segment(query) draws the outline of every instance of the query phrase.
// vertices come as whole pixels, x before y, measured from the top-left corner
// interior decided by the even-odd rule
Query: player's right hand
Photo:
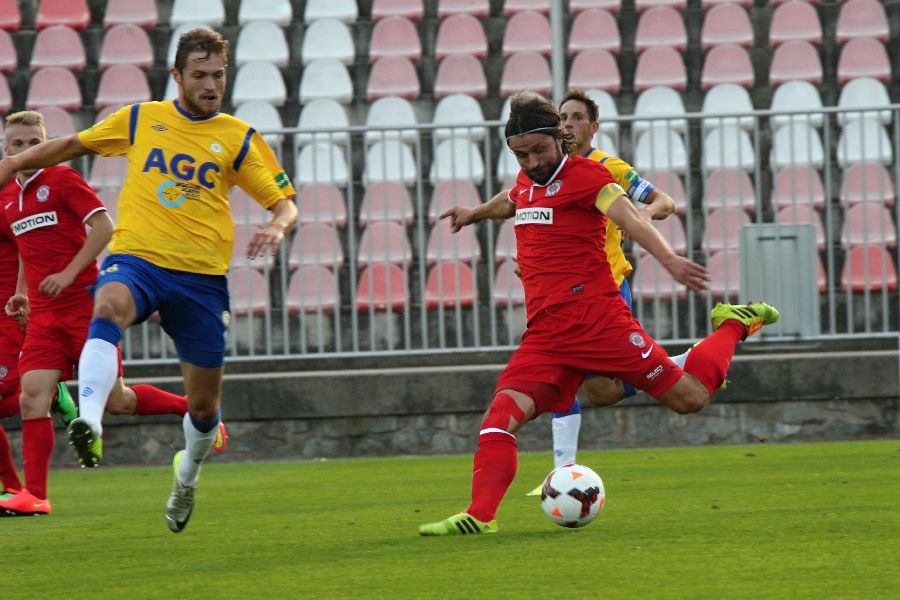
[[[453,233],[457,232],[465,226],[469,225],[475,222],[474,211],[475,210],[459,206],[454,206],[440,215],[441,220],[442,219],[450,218],[450,225]]]
[[[5,312],[8,316],[16,318],[21,324],[23,320],[27,319],[30,307],[28,298],[23,294],[17,293],[9,298],[5,306]]]
[[[675,280],[683,284],[689,289],[695,292],[702,292],[708,289],[710,278],[706,268],[686,258],[679,255],[674,255],[662,265],[668,270]]]

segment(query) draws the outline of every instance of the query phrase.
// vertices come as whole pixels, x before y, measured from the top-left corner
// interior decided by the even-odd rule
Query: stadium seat
[[[884,3],[876,0],[849,0],[841,6],[836,25],[836,40],[839,45],[857,38],[873,38],[883,43],[887,43],[890,31]]]
[[[298,96],[302,105],[319,98],[332,99],[342,104],[349,104],[353,98],[353,84],[347,67],[336,59],[316,59],[304,66],[299,87]]]
[[[270,305],[268,281],[264,274],[252,268],[244,267],[236,267],[229,270],[228,283],[230,298],[230,311],[235,316],[242,317],[251,314],[258,317],[264,316]]]
[[[101,48],[98,65],[102,70],[117,64],[130,64],[135,65],[145,70],[150,68],[154,62],[154,50],[146,31],[137,25],[131,23],[112,26],[106,31]]]
[[[621,5],[621,0],[570,0],[569,5],[569,11],[571,15],[576,16],[582,12],[594,9],[606,10],[612,14],[616,14],[620,11]]]
[[[840,85],[845,84],[851,80],[860,77],[870,77],[889,84],[891,80],[891,70],[889,58],[885,46],[875,38],[854,38],[847,42],[841,51],[837,67],[837,78]]]
[[[174,64],[179,38],[185,33],[195,28],[200,28],[211,29],[210,25],[200,22],[191,22],[180,25],[173,30],[169,38],[167,54],[167,67],[171,68]]]
[[[359,241],[357,260],[359,267],[364,267],[377,263],[389,263],[407,266],[413,261],[413,250],[407,237],[405,227],[398,223],[390,221],[374,221],[364,230]]]
[[[520,167],[514,155],[505,145],[500,148],[497,164],[497,178],[499,181],[510,182],[514,181],[520,171]]]
[[[83,70],[86,65],[86,51],[79,34],[72,28],[62,25],[54,25],[41,30],[36,35],[31,59],[29,64],[32,71],[46,67],[63,67],[77,72]]]
[[[602,150],[609,154],[616,156],[619,154],[618,144],[614,140],[612,137],[605,133],[599,131],[594,137],[592,141],[593,146]]]
[[[374,142],[366,151],[365,168],[363,179],[364,186],[374,182],[391,181],[396,181],[408,186],[414,185],[418,176],[418,172],[415,159],[409,146],[396,139]]]
[[[413,106],[407,99],[392,96],[377,99],[369,108],[366,119],[366,128],[365,139],[368,144],[380,141],[399,139],[405,143],[413,144],[418,137],[419,132],[415,128],[418,124]]]
[[[724,126],[710,129],[703,138],[703,167],[706,172],[723,168],[735,168],[751,172],[756,167],[757,159],[750,135],[745,131],[733,125]]]
[[[158,12],[155,0],[108,0],[103,19],[103,28],[109,28],[124,24],[131,24],[149,30],[157,26]]]
[[[506,61],[503,68],[500,85],[500,97],[505,98],[523,90],[529,90],[541,94],[547,95],[551,92],[552,79],[547,59],[538,52],[526,51],[511,55]]]
[[[891,114],[890,110],[876,111],[853,111],[853,109],[875,106],[886,106],[892,104],[885,84],[875,79],[867,77],[861,77],[849,81],[846,85],[842,86],[838,103],[839,108],[848,109],[848,112],[838,112],[838,123],[842,126],[855,119],[863,118],[877,120],[883,125],[889,125],[891,120]]]
[[[238,186],[233,186],[229,193],[229,203],[233,219],[236,225],[263,227],[271,220],[271,213],[254,200]]]
[[[746,171],[733,168],[722,168],[711,171],[705,180],[703,202],[706,211],[722,208],[739,208],[752,214],[756,211],[756,194],[753,183]]]
[[[457,14],[468,14],[478,18],[484,18],[488,17],[490,10],[489,0],[438,0],[438,7],[437,11],[439,20]]]
[[[232,104],[237,107],[246,102],[257,100],[267,102],[275,106],[283,106],[287,98],[287,93],[285,83],[280,71],[276,65],[267,61],[258,60],[245,63],[238,68],[233,87],[231,97]]]
[[[414,212],[412,200],[406,187],[398,181],[375,181],[367,185],[359,210],[359,226],[364,229],[371,223],[379,221],[389,221],[401,224],[405,227],[412,226],[414,219]]]
[[[476,208],[482,201],[478,191],[472,182],[467,180],[446,180],[440,182],[434,187],[428,209],[428,219],[429,225],[434,225],[445,211],[455,206],[463,206],[469,208]]]
[[[356,309],[360,312],[368,312],[401,311],[408,307],[410,300],[406,270],[394,264],[378,263],[364,269],[360,275],[357,287]]]
[[[94,123],[98,123],[102,122],[102,121],[121,107],[113,105],[105,107],[96,113]]]
[[[348,25],[336,19],[320,19],[310,24],[304,34],[301,54],[303,65],[307,65],[313,61],[323,59],[337,60],[346,66],[353,63],[356,52],[352,35]]]
[[[252,61],[264,61],[269,62],[279,67],[287,67],[289,59],[288,44],[282,27],[270,21],[254,21],[240,28],[235,51],[235,58],[236,66],[240,68],[243,65]]]
[[[673,8],[678,11],[684,11],[687,6],[687,0],[635,0],[635,10],[639,13],[660,6],[664,6]]]
[[[618,94],[621,87],[621,75],[615,58],[609,51],[601,49],[589,49],[582,51],[576,55],[571,64],[568,84],[568,88],[597,89],[613,94]]]
[[[296,127],[306,130],[315,130],[317,131],[296,134],[295,139],[300,145],[314,142],[333,143],[343,145],[349,141],[349,134],[345,131],[319,131],[325,129],[333,129],[348,128],[350,124],[346,108],[336,100],[325,98],[321,98],[312,101],[302,106]]]
[[[644,179],[653,183],[656,188],[661,190],[670,196],[675,201],[675,212],[680,216],[684,216],[688,208],[684,184],[679,176],[667,170],[655,170],[649,169],[645,171],[641,170],[640,173]]]
[[[708,51],[715,46],[725,44],[735,44],[747,48],[752,48],[754,41],[754,35],[748,11],[739,5],[731,3],[718,3],[707,10],[701,32],[701,46],[704,51]]]
[[[505,0],[503,6],[503,15],[506,17],[515,16],[517,13],[525,11],[538,11],[545,15],[549,14],[550,10],[548,3],[544,0]]]
[[[684,142],[681,136],[674,131],[658,127],[654,127],[638,135],[634,148],[634,163],[642,168],[650,170],[669,170],[676,174],[681,175],[685,173],[688,165],[687,154]]]
[[[682,52],[687,48],[687,33],[681,13],[670,6],[660,5],[649,9],[640,15],[635,36],[635,50],[638,54],[650,48],[662,47],[669,48]]]
[[[819,91],[816,86],[806,81],[798,80],[782,83],[774,92],[770,109],[773,111],[786,113],[802,111],[815,111],[805,114],[783,114],[770,116],[770,124],[773,130],[792,122],[804,123],[818,129],[822,127],[823,122],[822,103]]]
[[[430,182],[434,185],[441,181],[458,180],[468,180],[477,185],[481,184],[484,179],[484,162],[477,144],[468,140],[457,138],[451,138],[438,143],[435,148],[430,173]]]
[[[742,226],[751,224],[751,220],[745,211],[738,207],[727,207],[725,208],[714,208],[707,213],[705,226],[702,237],[702,247],[705,252],[712,253],[727,249],[737,249],[739,245],[739,231]]]
[[[865,202],[883,204],[889,207],[893,207],[895,202],[895,188],[890,175],[885,167],[880,164],[872,162],[850,164],[844,173],[839,195],[840,203],[846,207]]]
[[[821,139],[817,131],[804,123],[790,123],[781,127],[774,132],[770,162],[771,168],[778,169],[783,167],[807,165],[818,169],[823,166],[824,158],[824,151]]]
[[[62,137],[76,133],[78,129],[76,127],[72,115],[59,107],[43,107],[38,111],[43,115],[46,133],[48,138]]]
[[[76,78],[72,71],[62,67],[46,67],[35,72],[31,77],[26,107],[31,110],[49,106],[57,106],[71,112],[79,110],[82,106],[81,92]]]
[[[774,48],[786,42],[798,41],[807,42],[818,46],[822,40],[822,27],[816,9],[811,3],[801,0],[792,0],[779,6],[774,10],[769,31],[769,43]]]
[[[310,265],[320,265],[334,270],[342,266],[345,261],[344,251],[337,230],[325,223],[309,223],[301,225],[294,234],[289,250],[288,265],[291,271]]]
[[[450,261],[460,261],[471,264],[480,260],[481,256],[481,249],[477,239],[476,227],[466,227],[457,232],[453,233],[449,223],[445,221],[439,221],[432,226],[429,234],[425,257],[427,264],[432,265],[437,262]]]
[[[284,302],[289,315],[297,315],[302,313],[329,312],[334,312],[340,308],[340,298],[339,287],[336,275],[329,269],[321,265],[306,265],[301,267],[291,276]]]
[[[305,2],[303,22],[309,24],[317,20],[325,18],[334,18],[346,23],[353,23],[357,21],[358,17],[358,9],[356,0],[308,0]]]
[[[468,95],[478,99],[483,99],[487,97],[487,82],[483,64],[476,56],[467,54],[451,54],[442,59],[438,65],[434,86],[434,94],[436,101],[451,94],[460,93]]]
[[[676,253],[680,255],[686,255],[688,247],[684,225],[678,216],[672,215],[665,219],[652,221],[652,225],[659,231]],[[646,249],[639,245],[635,244],[635,248],[639,256],[643,257],[648,254]]]
[[[152,100],[150,88],[145,72],[138,66],[131,64],[117,64],[110,67],[102,72],[94,103],[97,110],[109,106],[120,106]]]
[[[821,252],[825,249],[826,235],[821,219],[815,209],[811,204],[803,203],[799,203],[789,206],[785,206],[777,210],[775,217],[775,223],[782,224],[801,224],[808,223],[814,226],[815,230],[815,240],[817,250]]]
[[[485,121],[479,102],[470,96],[463,94],[453,94],[443,98],[438,102],[434,112],[432,124],[443,126],[433,130],[433,140],[440,141],[453,137],[459,137],[475,141],[481,141],[485,136],[485,127],[459,127],[455,125],[470,125],[480,123]]]
[[[754,72],[748,50],[736,44],[723,44],[712,48],[706,55],[701,76],[701,88],[705,91],[716,85],[724,83],[734,83],[751,90],[754,84]]]
[[[846,249],[852,246],[875,244],[892,249],[896,246],[897,237],[896,228],[889,208],[882,204],[870,202],[865,202],[850,206],[845,210],[841,239],[841,246]]]
[[[420,83],[414,65],[409,59],[402,57],[386,57],[378,60],[372,65],[367,86],[367,100],[371,102],[385,96],[397,96],[412,100],[418,99],[421,89]]]
[[[514,219],[508,219],[500,222],[496,235],[494,254],[494,260],[498,263],[517,257],[517,249]]]
[[[296,183],[302,186],[317,183],[330,183],[342,188],[346,187],[349,182],[349,173],[344,154],[338,145],[325,142],[316,142],[301,147],[296,163],[295,174]]]
[[[230,269],[233,273],[234,269],[245,268],[256,269],[260,271],[266,271],[271,269],[274,265],[274,256],[268,253],[259,256],[252,259],[248,258],[246,254],[248,246],[254,234],[262,229],[260,225],[255,223],[247,224],[235,223],[234,236]]]
[[[739,250],[735,247],[713,253],[707,260],[707,269],[710,277],[709,286],[709,293],[715,300],[736,299],[740,291],[740,283]]]
[[[498,307],[504,307],[521,306],[525,304],[525,299],[524,288],[520,278],[515,272],[515,265],[513,261],[509,260],[500,264],[496,272],[492,292],[492,300],[494,305]]]
[[[685,109],[681,94],[670,87],[657,86],[645,90],[638,96],[634,110],[634,117],[656,117],[684,115]],[[663,127],[671,129],[683,135],[688,127],[685,118],[671,118],[673,119],[647,120],[636,120],[632,122],[633,131],[639,133],[647,130],[651,127]]]
[[[579,13],[574,19],[569,36],[568,53],[571,58],[583,50],[594,49],[602,49],[614,54],[620,53],[621,39],[617,22],[611,13],[606,10],[594,8]],[[598,32],[603,32],[603,35],[598,35]]]
[[[714,86],[707,91],[704,98],[701,112],[715,116],[708,117],[703,119],[703,130],[707,131],[712,128],[729,125],[736,126],[748,131],[753,128],[754,120],[752,116],[731,117],[726,115],[737,114],[746,115],[754,110],[748,90],[738,84],[730,83],[722,83]]]
[[[552,48],[550,26],[548,18],[542,14],[533,10],[514,13],[506,24],[501,46],[504,59],[508,59],[514,54],[522,52],[537,52],[545,56],[549,56]]]
[[[90,22],[90,11],[86,0],[39,0],[35,20],[35,29],[39,31],[48,27],[59,25],[70,27],[78,32],[86,30]]]
[[[18,66],[18,57],[16,49],[11,36],[6,30],[0,28],[0,73],[9,73],[15,70]]]
[[[409,20],[403,17],[394,16],[376,20],[369,44],[369,62],[374,62],[382,58],[391,57],[401,57],[416,63],[420,62],[422,55],[422,45],[415,25]]]
[[[274,106],[268,102],[260,100],[253,100],[240,104],[234,112],[235,116],[245,121],[256,130],[262,133],[268,131],[282,129],[284,128],[279,112]],[[269,145],[275,147],[282,143],[283,135],[275,133],[263,133],[264,138]]]
[[[5,115],[11,111],[13,103],[12,93],[5,74],[0,73],[0,114]],[[2,121],[0,121],[0,136],[3,132]]]
[[[241,0],[238,15],[238,25],[243,26],[255,21],[269,21],[283,27],[290,25],[293,18],[293,12],[290,0]]]
[[[775,175],[771,197],[773,208],[777,211],[785,207],[807,205],[819,210],[823,209],[825,205],[825,198],[824,187],[818,171],[807,165],[798,165],[781,168]]]
[[[837,144],[837,159],[839,167],[846,168],[849,164],[868,162],[875,162],[888,166],[893,163],[892,143],[886,129],[877,121],[869,119],[857,119],[847,123],[843,128]]]
[[[477,299],[477,280],[470,266],[464,262],[456,261],[444,261],[433,266],[428,273],[425,289],[425,306],[430,310],[434,310],[440,307],[449,308],[461,307],[468,308],[473,306]]]
[[[373,0],[371,12],[371,17],[374,22],[387,17],[398,16],[414,21],[421,21],[424,17],[424,9],[422,0]]]
[[[225,16],[223,0],[173,0],[171,11],[169,25],[174,28],[187,23],[199,22],[207,24],[210,28],[218,28],[224,24]]]
[[[669,87],[683,93],[687,85],[687,76],[682,56],[677,50],[667,47],[652,47],[641,53],[638,59],[634,77],[634,92],[639,93],[646,89],[657,86]],[[591,86],[606,89],[612,93],[617,92],[601,86]]]
[[[21,12],[19,6],[18,0],[0,0],[0,29],[9,32],[15,32],[19,30],[21,26]]]
[[[619,127],[619,123],[613,120],[619,117],[618,110],[615,101],[609,92],[598,89],[587,89],[586,94],[596,102],[598,107],[600,122],[600,132],[614,137],[618,135]]]
[[[124,183],[128,165],[127,159],[123,157],[112,157],[94,156],[87,181],[90,186],[96,190],[109,189],[121,189]]]
[[[775,48],[769,72],[770,86],[777,86],[783,83],[794,80],[802,80],[817,85],[821,84],[823,77],[823,67],[816,48],[808,42],[796,40],[786,42]]]
[[[666,301],[671,301],[675,299],[684,299],[687,295],[687,288],[682,284],[676,281],[666,269],[654,258],[645,254],[637,263],[631,283],[633,296],[635,300],[652,301],[658,299]]]
[[[843,291],[857,292],[886,290],[892,292],[897,290],[897,269],[890,252],[878,245],[870,245],[866,246],[855,246],[850,249],[845,259],[841,275],[841,285]]]
[[[487,56],[488,46],[486,35],[481,22],[475,17],[469,14],[461,13],[446,18],[440,23],[435,44],[435,58],[439,61],[451,54],[468,54],[482,60]]]
[[[341,229],[345,227],[347,222],[347,211],[346,204],[342,191],[335,186],[327,184],[315,184],[302,187],[299,191],[297,202],[298,214],[298,224],[302,226],[311,223],[318,223]]]

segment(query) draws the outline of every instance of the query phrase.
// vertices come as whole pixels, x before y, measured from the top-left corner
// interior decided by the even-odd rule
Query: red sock
[[[746,336],[746,327],[736,320],[727,320],[715,331],[690,351],[685,362],[684,371],[698,379],[709,390],[710,396],[723,383],[735,351],[735,346]]]
[[[13,393],[10,393],[0,398],[0,419],[6,418],[18,415],[20,412],[20,402],[21,388],[17,387]]]
[[[50,460],[55,441],[55,435],[52,421],[49,416],[35,419],[23,420],[22,425],[23,453],[23,468],[25,475],[25,487],[35,496],[40,499],[47,499],[47,485]]]
[[[479,446],[474,458],[472,486],[472,500],[467,512],[479,520],[485,522],[493,520],[502,499],[513,480],[517,470],[517,440],[512,434],[498,432],[482,433],[479,438]]]
[[[184,396],[180,396],[149,385],[142,384],[131,386],[137,397],[135,415],[147,415],[172,414],[183,416],[187,411],[187,398]]]
[[[0,425],[0,484],[2,484],[2,489],[17,490],[23,487],[16,470],[11,451],[9,440],[4,428]]]

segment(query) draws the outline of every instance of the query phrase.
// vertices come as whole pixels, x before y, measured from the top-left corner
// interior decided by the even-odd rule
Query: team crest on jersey
[[[218,153],[222,151],[222,147],[220,143],[216,142],[213,142],[210,146],[210,150],[215,153]]]
[[[10,370],[4,365],[0,365],[0,380],[4,379]]]
[[[646,344],[646,342],[642,336],[637,332],[632,332],[629,337],[629,342],[638,348],[643,348]]]
[[[45,185],[41,185],[36,192],[36,197],[39,202],[45,202],[49,199],[50,191],[49,186]]]
[[[554,196],[558,193],[562,186],[562,182],[558,180],[554,180],[547,188],[545,194],[546,197],[550,197]]]

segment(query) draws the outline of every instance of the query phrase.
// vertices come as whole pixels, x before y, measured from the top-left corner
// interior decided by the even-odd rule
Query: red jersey
[[[521,269],[528,317],[532,319],[541,309],[558,304],[610,294],[617,295],[621,292],[613,277],[605,249],[606,210],[613,201],[625,193],[605,167],[593,161],[578,156],[564,157],[556,171],[546,184],[536,184],[522,170],[508,195],[516,205],[515,227],[518,259]]]
[[[93,263],[78,274],[69,288],[57,297],[48,297],[38,293],[37,288],[46,277],[64,270],[86,241],[85,223],[94,213],[106,209],[97,195],[74,169],[64,166],[55,166],[37,171],[22,185],[16,177],[0,191],[0,199],[5,217],[5,225],[13,234],[24,265],[31,309],[36,310],[63,307],[76,302],[84,302],[85,293],[71,293],[84,290],[88,299],[98,274],[97,264]]]

